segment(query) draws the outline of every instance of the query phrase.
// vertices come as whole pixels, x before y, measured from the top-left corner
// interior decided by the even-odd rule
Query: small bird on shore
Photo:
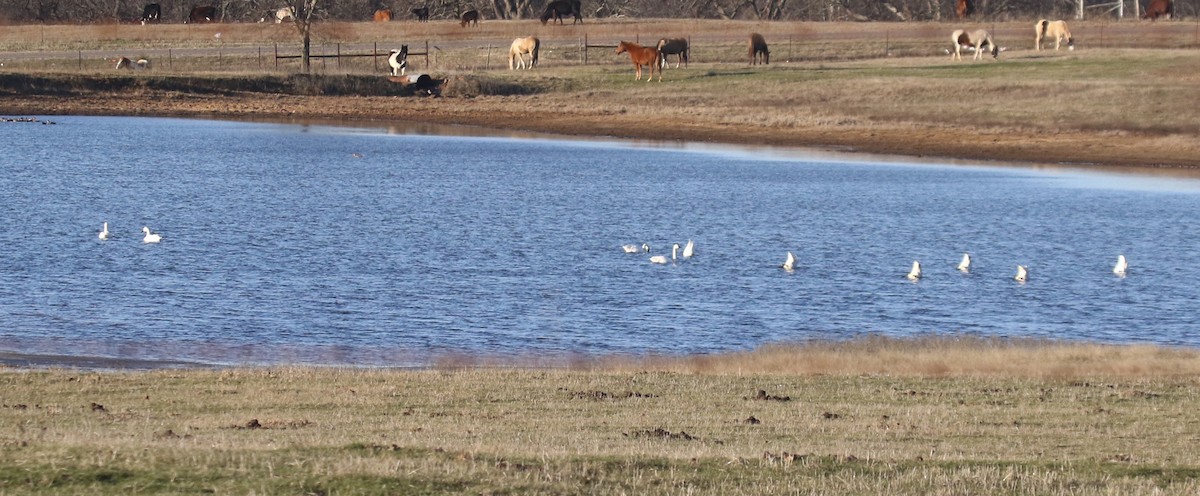
[[[1128,264],[1125,256],[1123,254],[1118,256],[1116,264],[1113,269],[1113,273],[1119,277],[1123,277],[1126,275],[1126,271],[1128,267]]]
[[[158,234],[153,234],[148,227],[143,227],[142,231],[145,233],[143,240],[144,243],[159,243],[161,240],[161,236]]]
[[[916,281],[920,279],[922,275],[921,267],[919,261],[914,261],[912,267],[910,271],[906,276],[909,280]]]
[[[102,229],[98,234],[99,240],[107,240],[109,236],[108,223],[104,221]]]

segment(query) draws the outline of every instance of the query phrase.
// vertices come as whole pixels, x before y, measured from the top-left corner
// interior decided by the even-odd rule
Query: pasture
[[[1200,25],[1192,21],[1151,22],[1069,21],[1077,51],[1035,52],[1034,20],[991,23],[790,23],[696,20],[591,20],[585,25],[545,25],[535,20],[487,21],[467,30],[454,21],[320,24],[314,29],[314,55],[378,53],[379,57],[322,58],[313,60],[314,88],[346,87],[285,98],[270,81],[296,74],[297,59],[275,59],[275,53],[298,55],[299,38],[288,24],[7,26],[0,30],[0,75],[32,74],[78,88],[77,98],[42,97],[19,81],[5,84],[8,92],[34,98],[5,101],[0,112],[84,112],[343,119],[397,119],[503,127],[568,134],[806,146],[895,154],[1082,164],[1200,166],[1200,97],[1193,90],[1199,62]],[[470,98],[436,102],[414,101],[398,106],[372,100],[392,95],[368,81],[388,74],[387,54],[403,44],[410,45],[407,73],[449,78],[445,96]],[[662,83],[635,85],[630,58],[613,50],[619,40],[654,44],[661,38],[688,38],[691,44],[689,66],[664,70]],[[961,27],[986,28],[1004,50],[997,60],[952,62],[948,55],[950,31]],[[514,38],[533,35],[541,40],[538,68],[531,71],[508,71],[506,53]],[[750,68],[746,40],[751,32],[762,33],[771,47],[771,65]],[[241,80],[222,95],[187,91],[190,84],[233,78]],[[152,60],[153,71],[114,71],[113,57]],[[113,77],[143,90],[106,99]],[[362,96],[351,100],[309,99],[308,94]],[[186,98],[162,98],[156,87],[190,95]],[[248,90],[257,86],[272,97],[270,103]]]

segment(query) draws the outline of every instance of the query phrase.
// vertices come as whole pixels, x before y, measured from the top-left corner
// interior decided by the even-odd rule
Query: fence
[[[384,57],[385,59],[390,56],[390,48],[388,51],[380,52],[377,43],[373,44],[371,53],[342,53],[340,43],[335,45],[335,54],[310,54],[309,58],[318,60],[335,59],[337,68],[341,68],[341,58],[374,57],[373,62],[375,69],[379,70],[379,57]],[[421,52],[408,51],[408,57],[423,57],[425,62],[425,68],[431,67],[430,60],[429,40],[425,40],[425,50]],[[291,55],[280,55],[278,44],[274,44],[274,49],[275,69],[279,69],[280,60],[297,59],[303,59],[303,54]]]

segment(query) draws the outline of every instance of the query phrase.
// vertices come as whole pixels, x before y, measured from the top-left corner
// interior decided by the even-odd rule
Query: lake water
[[[58,117],[56,125],[0,124],[0,214],[0,352],[218,364],[426,365],[440,356],[459,354],[557,359],[580,355],[710,353],[812,339],[843,339],[875,333],[893,336],[963,333],[976,335],[1198,346],[1200,181],[1034,169],[835,161],[788,154],[598,142],[396,134],[380,129],[138,118]],[[695,258],[656,266],[648,259],[690,239],[696,242]],[[1119,253],[1131,261],[1128,277],[1118,278],[1110,271]],[[913,260],[921,260],[925,275],[918,283],[904,278]],[[954,269],[964,251],[976,259],[970,275]],[[161,244],[142,244],[143,225],[162,235]],[[625,254],[620,246],[649,243],[651,254]],[[795,273],[779,269],[788,250],[798,257]],[[1029,266],[1029,282],[1013,281],[1017,264]],[[96,238],[102,222],[109,222],[111,239]]]

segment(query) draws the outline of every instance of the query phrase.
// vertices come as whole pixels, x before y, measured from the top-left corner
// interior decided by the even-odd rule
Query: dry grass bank
[[[411,494],[1193,494],[1200,490],[1200,454],[1194,449],[1200,417],[1194,405],[1200,386],[1194,377],[1037,379],[1023,378],[941,378],[841,375],[701,375],[664,372],[592,372],[504,370],[381,371],[283,368],[279,369],[118,373],[67,371],[0,371],[0,490],[7,493],[60,494],[196,493]]]

